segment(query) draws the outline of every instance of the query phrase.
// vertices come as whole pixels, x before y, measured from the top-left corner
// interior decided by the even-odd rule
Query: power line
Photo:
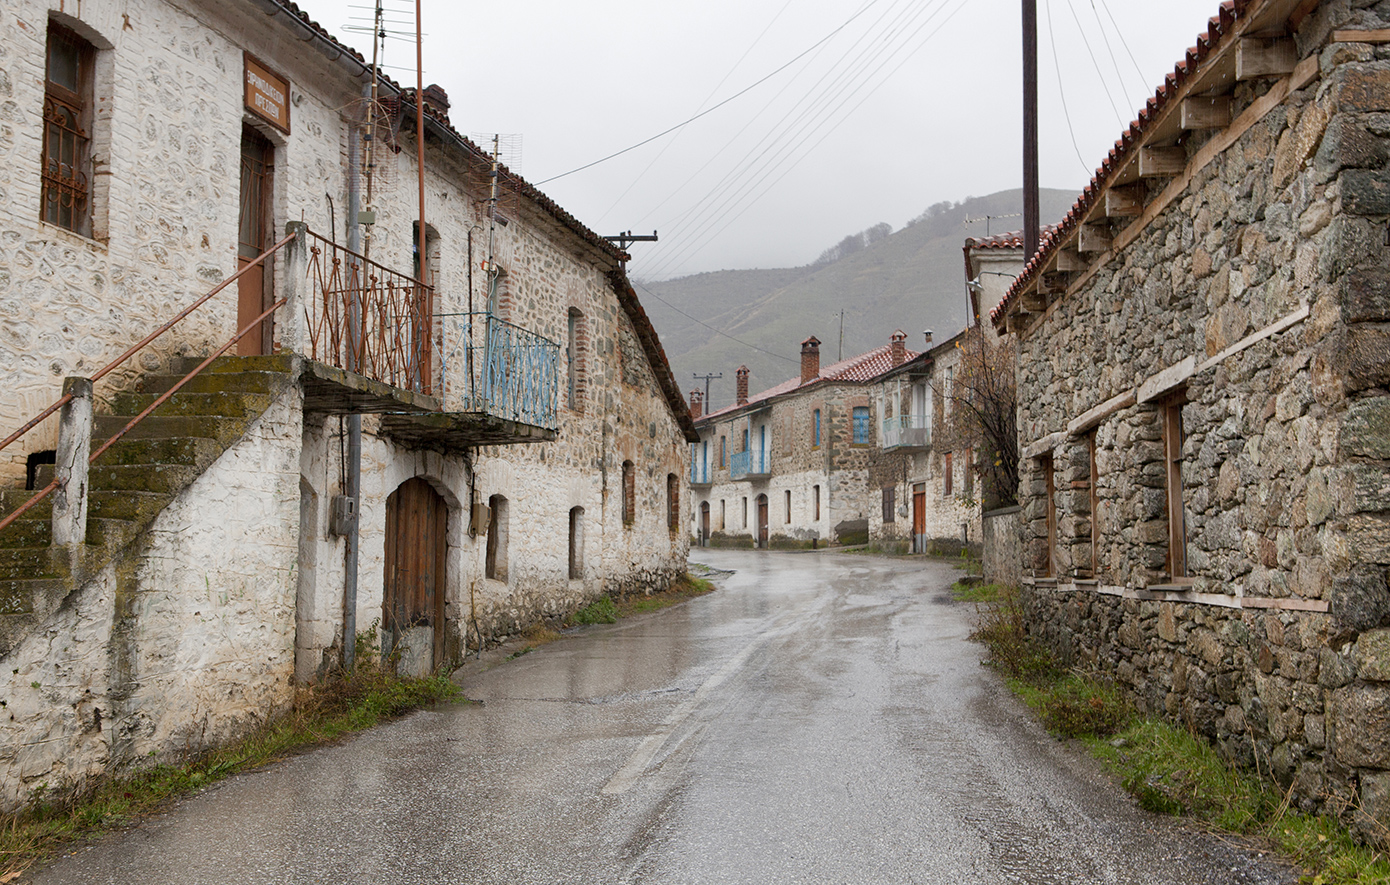
[[[728,98],[680,123],[644,140],[600,159],[560,174],[535,183],[537,187],[590,168],[629,152],[671,133],[711,113],[736,99],[770,79],[822,44],[829,40],[846,27],[869,8],[876,4],[880,0],[869,0],[863,7],[828,35],[781,66]]]
[[[1121,70],[1109,39],[1105,25],[1095,4],[1095,0],[1091,0],[1090,4],[1106,49],[1117,77],[1117,83],[1123,97],[1125,88],[1124,75]]]
[[[1103,90],[1105,93],[1120,126],[1124,126],[1125,121],[1110,91],[1104,75],[1101,70],[1079,17],[1075,10],[1072,0],[1066,0],[1068,6],[1078,27],[1078,31],[1086,48]]]
[[[1076,138],[1065,96],[1058,55],[1055,44],[1055,37],[1050,12],[1050,0],[1045,0],[1044,7],[1048,22],[1049,39],[1052,49],[1058,84],[1059,94],[1072,143],[1078,159],[1085,171],[1090,172],[1077,144]]]
[[[743,346],[764,354],[789,362],[799,364],[799,360],[790,358],[764,349],[735,337],[687,313],[659,296],[637,280],[630,279],[634,286],[641,289],[653,298],[685,317]]]
[[[1101,0],[1101,6],[1109,17],[1120,41],[1127,54],[1135,68],[1140,80],[1141,86],[1141,90],[1148,90],[1148,84],[1143,71],[1138,63],[1124,38],[1123,32],[1118,25],[1105,0]]]

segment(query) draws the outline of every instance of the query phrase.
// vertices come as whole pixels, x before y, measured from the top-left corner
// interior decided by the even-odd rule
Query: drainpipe
[[[343,610],[343,643],[342,658],[344,670],[349,672],[355,667],[355,652],[357,589],[360,531],[360,506],[362,419],[360,414],[354,413],[348,417],[347,487],[343,492],[353,503],[358,518],[351,520],[346,538]],[[361,249],[361,228],[358,222],[361,197],[360,166],[361,135],[359,125],[354,121],[349,125],[348,150],[347,249],[360,255]],[[349,320],[349,370],[360,373],[357,363],[361,331],[360,289],[353,286]],[[365,97],[370,100],[371,90],[370,86],[364,88]]]

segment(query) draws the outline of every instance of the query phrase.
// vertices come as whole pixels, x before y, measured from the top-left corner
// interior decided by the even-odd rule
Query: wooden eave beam
[[[1237,40],[1236,73],[1237,80],[1243,81],[1255,79],[1286,76],[1294,70],[1299,60],[1296,42],[1290,37],[1267,38],[1251,37],[1241,37]]]
[[[1143,199],[1146,189],[1141,186],[1113,186],[1104,193],[1104,212],[1107,217],[1136,217],[1142,214],[1143,208]]]
[[[1083,259],[1074,248],[1058,249],[1056,255],[1056,269],[1061,272],[1076,272],[1085,270],[1088,266],[1088,262]]]
[[[1026,331],[1030,326],[1037,315],[1036,314],[1023,311],[1017,311],[1009,314],[1006,320],[1006,331],[1009,333],[1016,333],[1020,334]]]
[[[1180,125],[1186,130],[1223,129],[1231,123],[1231,100],[1229,96],[1218,96],[1202,95],[1185,98],[1180,104]]]
[[[1079,230],[1077,241],[1078,250],[1082,253],[1095,253],[1104,252],[1110,249],[1112,238],[1107,226],[1099,224],[1082,224]]]
[[[1162,177],[1175,177],[1182,174],[1186,166],[1187,158],[1185,149],[1181,147],[1142,147],[1139,152],[1138,168],[1140,176],[1145,178]]]

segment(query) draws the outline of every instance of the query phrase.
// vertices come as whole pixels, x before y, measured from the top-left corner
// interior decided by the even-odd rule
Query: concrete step
[[[249,414],[260,414],[270,405],[272,398],[269,394],[226,391],[210,393],[189,393],[182,390],[154,410],[150,417],[175,416],[203,416],[241,418]],[[140,414],[158,398],[158,393],[123,393],[115,396],[110,403],[113,414],[134,416]]]
[[[0,578],[0,619],[5,615],[23,615],[33,610],[33,600],[37,597],[66,594],[67,590],[67,583],[64,579],[50,578],[45,579],[25,578]],[[2,620],[0,620],[0,657],[9,651]]]
[[[13,512],[36,494],[36,490],[14,489],[2,489],[0,493],[0,518]],[[25,512],[20,520],[51,520],[52,509],[51,498],[52,493]]]
[[[107,491],[124,490],[158,492],[172,495],[178,493],[195,479],[202,470],[194,466],[153,464],[139,465],[99,465],[91,466],[89,476],[90,488],[94,491]]]
[[[52,543],[51,519],[27,519],[22,517],[0,531],[0,548],[44,547]]]
[[[0,577],[13,579],[18,578],[30,579],[41,578],[64,578],[69,571],[51,546],[21,548],[0,548]]]
[[[89,519],[94,518],[120,520],[127,520],[141,526],[148,524],[172,499],[173,495],[156,492],[123,490],[117,491],[103,491],[93,490],[89,498],[88,511]]]
[[[210,372],[206,371],[191,379],[181,387],[176,397],[188,393],[220,393],[227,392],[273,394],[279,391],[286,383],[286,374],[258,371],[232,372]],[[138,385],[141,393],[162,394],[183,379],[184,375],[161,374],[145,376]]]
[[[90,547],[111,551],[120,550],[137,536],[140,528],[136,523],[122,519],[97,518],[89,514],[85,542]]]
[[[201,471],[213,462],[223,450],[217,441],[208,438],[194,437],[155,439],[133,439],[128,436],[123,438],[104,453],[93,466],[150,465],[185,465],[197,468]]]
[[[283,374],[292,373],[294,357],[289,354],[272,354],[274,355],[245,357],[227,356],[220,357],[199,374],[237,373],[242,372],[265,372]],[[171,360],[170,373],[181,377],[194,370],[205,359],[198,357],[184,357]]]
[[[243,419],[203,416],[156,416],[152,415],[133,427],[122,439],[151,439],[198,438],[214,440],[224,446],[229,444],[243,432],[248,422]],[[109,438],[121,430],[134,416],[101,415],[94,419],[94,445]]]

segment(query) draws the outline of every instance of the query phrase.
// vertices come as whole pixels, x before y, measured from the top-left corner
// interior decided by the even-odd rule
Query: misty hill
[[[733,403],[735,369],[743,363],[750,368],[750,390],[756,392],[798,374],[800,342],[812,334],[820,339],[823,366],[839,357],[840,309],[845,309],[843,355],[850,356],[888,343],[891,332],[901,327],[908,335],[908,348],[922,350],[924,329],[933,329],[938,342],[965,327],[966,299],[962,246],[966,236],[986,236],[985,215],[1002,216],[1022,212],[1022,191],[1017,189],[955,203],[937,203],[902,229],[888,234],[886,225],[878,225],[828,248],[815,263],[797,268],[717,271],[657,282],[637,280],[639,295],[660,336],[681,391],[698,386],[691,373],[724,373],[710,387],[713,406],[720,409]],[[1041,194],[1041,215],[1044,225],[1059,221],[1077,197],[1071,190],[1044,189]],[[716,328],[783,358],[754,350],[681,315],[662,300]],[[990,224],[991,235],[1020,228],[1021,218],[996,218]]]

